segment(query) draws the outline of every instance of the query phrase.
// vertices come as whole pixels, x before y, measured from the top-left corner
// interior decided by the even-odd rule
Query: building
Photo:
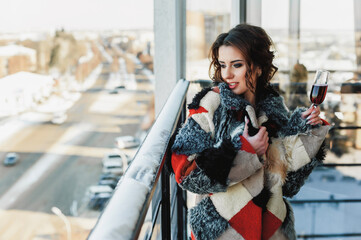
[[[12,74],[2,78],[0,78],[0,116],[12,115],[29,109],[49,97],[52,92],[54,80],[51,76],[43,75],[27,72],[17,72],[19,73]]]
[[[22,71],[27,71],[31,72],[36,71],[37,65],[37,55],[36,50],[18,45],[9,45],[0,47],[0,77],[2,77]]]

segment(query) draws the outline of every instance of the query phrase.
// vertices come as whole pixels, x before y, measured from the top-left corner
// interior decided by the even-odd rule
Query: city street
[[[70,219],[76,219],[78,225],[83,219],[84,227],[79,229],[86,235],[95,223],[100,211],[91,210],[87,208],[88,199],[85,198],[85,193],[88,187],[97,183],[102,172],[102,157],[107,153],[114,151],[114,139],[119,136],[126,135],[139,135],[141,122],[148,111],[150,102],[153,97],[153,86],[149,80],[145,81],[146,76],[140,71],[136,72],[132,90],[120,89],[117,94],[111,94],[105,87],[109,82],[112,74],[109,65],[104,63],[100,74],[93,86],[81,93],[81,98],[67,111],[67,119],[63,124],[57,125],[49,121],[33,120],[19,115],[17,121],[21,121],[23,126],[20,130],[0,142],[0,159],[3,160],[7,152],[17,152],[20,160],[14,166],[6,167],[1,163],[0,168],[0,231],[5,239],[27,239],[31,236],[49,236],[66,234],[55,232],[62,223],[56,215],[51,211],[51,207],[57,207]],[[126,153],[133,157],[137,149],[126,149]],[[20,238],[13,238],[20,231],[19,226],[24,229]],[[42,229],[42,223],[32,224],[37,221],[47,222]]]

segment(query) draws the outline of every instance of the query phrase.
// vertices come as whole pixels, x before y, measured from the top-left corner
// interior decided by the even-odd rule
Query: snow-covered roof
[[[22,46],[18,45],[6,45],[8,46],[4,46],[0,47],[0,56],[8,56],[25,55],[34,55],[36,54],[36,50]]]
[[[17,72],[19,73],[12,74],[2,78],[0,78],[0,93],[12,93],[15,91],[19,91],[23,90],[30,91],[37,91],[41,86],[52,84],[54,80],[51,76],[38,74],[27,72]]]

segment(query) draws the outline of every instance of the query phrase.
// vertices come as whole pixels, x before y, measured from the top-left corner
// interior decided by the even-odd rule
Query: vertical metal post
[[[354,0],[354,16],[355,22],[354,20],[355,26],[355,48],[356,56],[357,72],[354,77],[357,79],[360,79],[361,77],[361,0]]]
[[[241,23],[245,23],[246,21],[246,0],[232,0],[231,5],[232,6],[231,11],[231,27],[235,27],[237,25]]]
[[[177,224],[178,228],[177,239],[187,239],[187,196],[186,191],[185,191],[177,185],[176,192],[177,190]],[[186,103],[185,101],[183,108],[180,118],[179,117],[178,127],[185,121],[186,115]]]
[[[300,42],[299,44],[300,36],[300,0],[289,0],[289,37],[292,45],[290,51],[290,53],[296,53],[291,55],[290,60],[290,67],[292,68],[295,63],[299,60],[300,54]]]
[[[186,40],[185,36],[186,14],[186,0],[168,1],[170,0],[154,0],[154,26],[156,26],[154,29],[155,56],[154,60],[155,86],[155,114],[158,115],[170,94],[173,88],[178,80],[185,77],[185,64],[186,52],[185,48]]]
[[[170,214],[171,216],[170,207],[170,185],[169,176],[166,170],[164,168],[161,173],[161,189],[162,193],[161,208],[161,224],[162,240],[171,240],[171,219]]]
[[[187,212],[186,201],[187,197],[186,193],[183,189],[178,186],[177,187],[177,204],[178,220],[177,218],[178,232],[177,239],[187,239]]]
[[[289,64],[288,62],[289,76],[287,81],[286,79],[286,87],[284,96],[286,101],[290,100],[291,90],[291,74],[295,65],[295,64],[299,63],[300,55],[300,6],[301,8],[300,1],[302,0],[289,0],[289,28],[288,33],[289,37],[288,54],[288,58]]]
[[[247,0],[246,9],[246,22],[253,25],[260,26],[261,26],[262,8],[262,0]]]

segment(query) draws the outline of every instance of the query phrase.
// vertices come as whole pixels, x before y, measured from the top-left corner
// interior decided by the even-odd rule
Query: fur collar
[[[245,109],[246,106],[251,104],[245,99],[244,99],[243,95],[238,95],[233,93],[230,89],[227,84],[222,82],[218,86],[220,90],[221,103],[222,107],[228,110],[233,110],[237,111]]]
[[[255,110],[258,116],[261,112],[265,113],[269,120],[273,121],[276,125],[280,126],[284,126],[287,122],[289,117],[289,109],[285,106],[283,97],[279,96],[276,92],[267,91],[265,98],[258,103]],[[220,91],[221,103],[222,107],[228,110],[240,111],[245,109],[247,105],[251,105],[244,97],[243,95],[237,95],[233,93],[226,83],[219,83],[218,87]]]
[[[222,107],[229,110],[237,110],[235,111],[243,110],[247,105],[251,105],[244,97],[243,95],[238,95],[233,93],[226,83],[221,82],[218,86],[220,90],[221,102]],[[287,118],[288,110],[285,105],[282,97],[271,92],[267,92],[266,98],[258,103],[255,110],[258,112],[264,111],[267,115],[271,115],[275,113],[280,114],[284,114]]]

